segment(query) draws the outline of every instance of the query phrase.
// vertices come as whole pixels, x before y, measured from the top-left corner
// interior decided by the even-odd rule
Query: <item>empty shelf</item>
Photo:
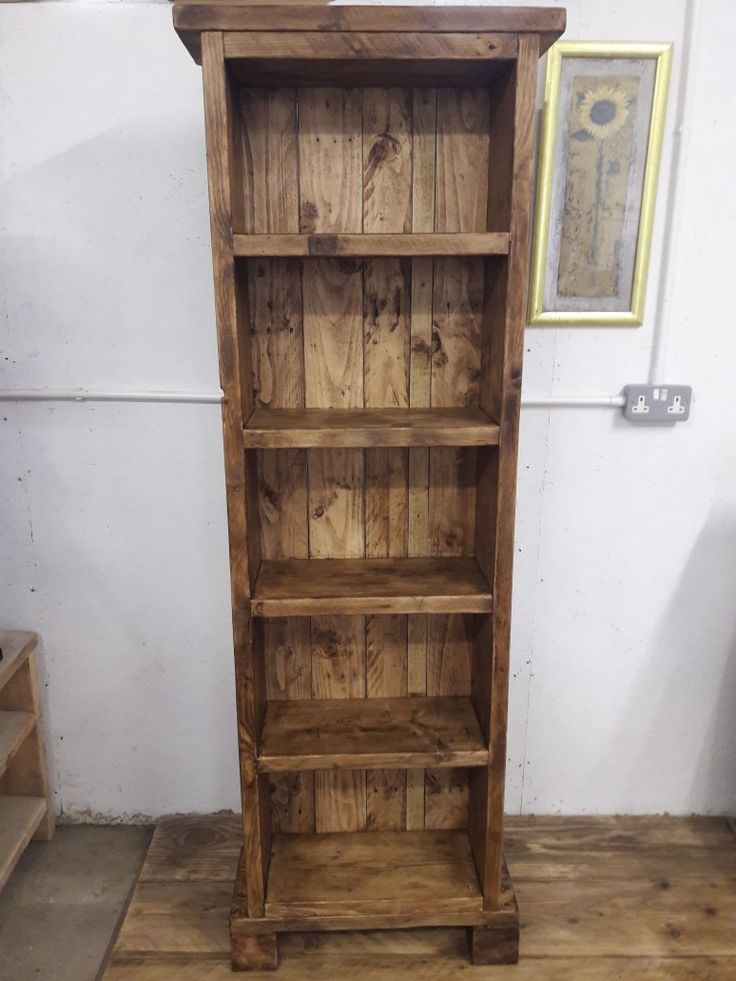
[[[509,236],[507,232],[472,233],[342,234],[233,234],[233,253],[239,257],[325,257],[418,256],[507,255],[509,250]]]
[[[274,701],[267,704],[257,767],[263,772],[349,768],[397,768],[482,766],[488,763],[488,753],[470,697],[424,697]]]
[[[305,616],[328,614],[397,613],[486,613],[491,611],[492,601],[489,587],[473,558],[421,558],[374,559],[272,560],[262,561],[251,602],[251,615],[261,617]]]
[[[277,834],[273,835],[265,909],[266,917],[304,918],[364,914],[416,915],[420,913],[448,915],[481,911],[482,898],[467,831],[370,831],[365,832],[308,834]]]
[[[244,443],[246,448],[370,447],[455,446],[498,445],[499,427],[480,409],[408,409],[260,409],[253,412],[244,428]]]
[[[26,737],[32,730],[35,724],[34,714],[20,711],[0,711],[0,775],[2,775],[11,759]]]
[[[4,796],[0,797],[0,889],[1,889],[28,843],[34,835],[46,813],[47,803],[43,797],[19,796]]]

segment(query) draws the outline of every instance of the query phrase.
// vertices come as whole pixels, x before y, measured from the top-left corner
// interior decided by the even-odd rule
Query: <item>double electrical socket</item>
[[[631,422],[640,423],[670,423],[686,421],[689,417],[692,398],[692,387],[685,385],[629,385],[624,388],[625,404],[623,410],[624,417]]]

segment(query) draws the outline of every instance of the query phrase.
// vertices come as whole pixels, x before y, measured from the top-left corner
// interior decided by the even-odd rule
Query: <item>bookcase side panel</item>
[[[476,555],[485,575],[491,576],[494,598],[490,650],[486,633],[479,634],[473,656],[475,702],[488,713],[490,759],[487,773],[473,776],[471,812],[474,816],[469,829],[487,909],[498,910],[502,904],[503,829],[509,677],[511,606],[518,441],[523,353],[524,308],[528,263],[537,65],[539,54],[539,37],[534,34],[520,35],[518,60],[505,88],[501,90],[492,117],[492,136],[506,147],[513,146],[513,154],[506,153],[506,169],[499,171],[499,187],[508,186],[511,245],[508,258],[496,268],[486,287],[481,407],[500,423],[500,434],[496,465],[487,465],[480,474],[479,494],[483,494],[476,529]],[[493,524],[481,522],[481,514],[494,513]]]
[[[270,838],[270,816],[265,797],[265,786],[256,769],[257,741],[265,697],[259,647],[259,629],[251,622],[249,600],[261,558],[254,469],[247,467],[242,438],[242,426],[253,405],[246,321],[246,299],[242,282],[237,282],[232,242],[233,227],[237,228],[242,218],[242,179],[238,132],[240,127],[233,108],[233,94],[225,67],[222,33],[210,32],[202,38],[202,54],[211,231],[220,376],[224,397],[222,411],[229,540],[234,649],[245,876],[245,907],[249,916],[263,916]]]

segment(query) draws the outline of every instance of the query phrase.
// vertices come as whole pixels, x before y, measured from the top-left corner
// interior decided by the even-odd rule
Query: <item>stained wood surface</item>
[[[488,755],[470,698],[383,698],[375,697],[358,702],[342,700],[276,701],[267,706],[258,763],[260,769],[268,772],[355,767],[413,768],[427,766],[464,766],[487,765]]]
[[[242,143],[244,215],[243,233],[293,233],[299,230],[297,162],[296,92],[283,88],[258,88],[241,88],[239,101]],[[305,408],[303,302],[300,265],[292,260],[264,259],[248,263],[245,271],[251,344],[255,410],[278,408],[292,410]],[[257,470],[261,547],[264,558],[308,558],[307,498],[307,455],[302,449],[257,452],[254,466],[253,453],[246,453],[247,467]],[[263,627],[263,656],[267,699],[311,697],[310,622],[305,619],[267,621]],[[314,830],[314,790],[312,773],[272,775],[269,792],[273,828],[282,831],[305,831]]]
[[[489,589],[473,558],[407,558],[403,559],[369,559],[279,560],[262,562],[250,608],[255,616],[296,616],[374,613],[442,613],[450,611],[476,613],[490,612],[492,603]]]
[[[43,797],[21,796],[23,795],[7,796],[0,793],[0,889],[2,888],[24,850],[40,826],[47,812],[47,800]]]
[[[298,90],[299,206],[299,230],[305,233],[360,233],[362,229],[362,98],[360,89],[315,88]],[[304,298],[304,366],[307,408],[349,409],[363,407],[362,265],[352,259],[316,259],[304,264],[302,285]],[[356,449],[317,449],[308,451],[308,506],[309,554],[312,559],[355,558],[365,555],[364,454]],[[302,611],[315,614],[312,624],[312,694],[319,698],[364,697],[365,637],[362,618],[315,615],[352,612],[329,604]],[[365,774],[346,771],[315,774],[315,826],[317,831],[357,830],[365,824]]]
[[[174,26],[195,58],[199,60],[199,36],[201,31],[374,31],[390,34],[397,32],[511,32],[532,31],[542,35],[542,51],[546,49],[565,29],[566,14],[564,9],[547,7],[473,6],[416,7],[382,6],[380,11],[371,10],[369,6],[347,6],[333,7],[322,4],[266,5],[231,3],[178,1],[174,6]]]
[[[406,233],[412,228],[411,178],[412,170],[412,97],[407,88],[364,89],[363,109],[362,166],[363,230],[372,237],[381,232]],[[407,411],[410,404],[410,306],[408,261],[376,257],[364,262],[363,314],[364,404],[370,411],[390,410]],[[407,556],[408,526],[407,450],[396,448],[375,448],[365,452],[365,554],[372,559]],[[366,617],[366,693],[369,699],[402,696],[408,694],[406,662],[407,630],[406,616]],[[398,769],[377,769],[366,772],[366,828],[373,830],[397,830],[405,827],[406,795],[406,772]]]
[[[224,36],[225,57],[229,60],[244,59],[328,60],[333,59],[379,59],[408,61],[512,59],[516,57],[517,37],[515,33],[477,33],[463,32],[424,33],[406,32],[399,34],[372,32],[307,31],[293,32],[279,30],[254,32],[244,31],[226,32]]]
[[[430,966],[437,976],[455,981],[469,977],[518,981],[586,979],[602,981],[730,981],[736,974],[736,844],[724,818],[630,818],[508,817],[506,854],[521,904],[521,962],[515,967],[470,968],[465,929],[427,929],[281,934],[279,976],[291,981],[356,976],[373,981],[422,978]],[[202,816],[159,821],[144,868],[104,975],[107,981],[206,981],[230,978],[229,908],[240,844],[239,819],[235,816]],[[274,978],[273,973],[254,974],[253,978]]]
[[[427,236],[436,250],[442,240],[485,239],[489,157],[487,89],[466,86],[450,89],[394,87],[241,89],[244,217],[234,244],[301,233],[302,239],[339,244],[347,235],[372,250],[371,258],[250,259],[239,268],[247,283],[256,412],[250,421],[265,428],[243,434],[246,446],[256,446],[263,560],[440,557],[469,558],[473,552],[475,437],[472,432],[447,438],[448,426],[434,437],[427,431],[397,436],[394,425],[375,431],[341,430],[351,413],[430,411],[449,418],[478,418],[483,259],[381,256],[379,246],[399,235],[411,251]],[[306,678],[313,698],[398,697],[426,692],[428,644],[445,680],[433,687],[433,694],[469,695],[468,649],[461,622],[451,618],[431,629],[426,617],[406,610],[439,609],[412,603],[408,606],[354,605],[351,609],[373,614],[365,620],[345,615],[344,605],[308,624],[299,622],[264,631],[267,680],[281,677],[279,698],[291,699]],[[425,794],[430,793],[431,827],[461,827],[468,808],[462,773],[429,775],[414,771],[318,774],[312,807],[308,778],[272,777],[272,811],[277,825],[292,829],[424,828]],[[291,425],[301,410],[315,422],[306,433]],[[269,418],[282,420],[277,432],[264,431]],[[277,613],[285,617],[296,608],[281,606]],[[307,447],[277,451],[277,445]],[[297,610],[316,615],[315,606]]]
[[[453,13],[459,28],[428,29],[430,10],[388,13],[379,30],[358,28],[348,7],[306,32],[289,15],[269,29],[255,7],[249,29],[220,34],[205,30],[205,84],[217,308],[223,389],[245,845],[243,916],[251,926],[263,919],[272,823],[280,833],[392,833],[405,829],[462,833],[480,877],[483,905],[472,925],[502,927],[498,945],[480,932],[472,943],[478,960],[488,960],[495,945],[511,958],[517,940],[515,911],[507,923],[501,852],[513,518],[523,323],[520,302],[525,270],[538,34],[518,34],[512,23],[531,23],[538,11],[501,15],[494,30],[468,29],[469,19]],[[392,751],[385,717],[379,725],[382,753],[361,742],[387,699],[471,700],[484,756],[443,758]],[[293,721],[305,702],[343,723],[327,726],[335,750],[273,755],[272,777],[266,753],[277,727],[265,715]],[[273,944],[263,936],[263,949],[232,941],[235,958],[272,960]],[[417,412],[445,419],[438,432],[426,416],[419,428],[406,427],[406,415]],[[495,612],[490,584],[498,580],[505,590],[503,608]],[[541,13],[536,31],[555,33]],[[389,28],[394,17],[415,30]],[[399,743],[408,727],[399,711]]]
[[[478,408],[464,409],[369,408],[365,409],[326,410],[316,409],[255,409],[244,427],[244,444],[248,448],[338,447],[396,447],[446,445],[452,446],[495,445],[498,439],[498,426]]]
[[[480,504],[476,513],[475,550],[479,564],[494,585],[493,638],[484,655],[473,662],[478,684],[487,683],[486,692],[476,702],[476,708],[487,702],[490,721],[490,759],[486,779],[474,777],[470,831],[488,910],[501,906],[502,851],[507,735],[515,508],[525,315],[525,293],[528,276],[528,247],[533,171],[537,65],[539,56],[539,39],[533,35],[523,35],[519,41],[519,54],[514,73],[494,94],[494,111],[491,138],[504,148],[499,158],[499,168],[488,198],[488,221],[508,208],[513,246],[506,261],[495,275],[488,275],[485,287],[485,329],[482,351],[490,369],[481,374],[480,405],[499,420],[501,426],[498,456],[484,468],[488,479],[479,481]],[[492,522],[483,521],[481,509],[487,509],[496,519]],[[506,186],[505,205],[498,203],[503,196],[502,187]]]
[[[282,835],[274,837],[266,910],[266,917],[332,916],[358,914],[399,914],[405,912],[480,909],[482,901],[472,856],[466,836],[461,832],[419,832],[367,832],[321,835]]]
[[[506,255],[509,248],[509,235],[501,231],[466,234],[385,234],[376,232],[371,234],[238,234],[233,237],[234,253],[240,257],[355,257],[388,256],[403,257],[449,255],[453,256]]]
[[[261,556],[261,538],[258,532],[257,474],[252,466],[247,467],[242,444],[242,424],[254,408],[254,393],[251,385],[251,347],[245,340],[246,305],[243,301],[243,284],[236,283],[231,231],[245,224],[245,203],[242,154],[235,103],[225,72],[222,35],[211,31],[202,39],[202,50],[210,221],[220,377],[223,392],[222,419],[228,525],[232,612],[243,832],[249,871],[247,883],[248,910],[254,915],[262,914],[271,818],[262,786],[251,763],[256,751],[255,742],[265,696],[261,664],[250,619],[249,598]]]

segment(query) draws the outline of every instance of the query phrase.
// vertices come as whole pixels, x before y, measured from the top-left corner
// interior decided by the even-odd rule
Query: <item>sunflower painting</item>
[[[557,291],[560,296],[600,299],[615,295],[621,270],[619,258],[629,193],[630,172],[636,156],[633,125],[638,97],[639,79],[625,76],[614,78],[580,75],[572,80],[567,170],[560,240],[560,260],[557,279]]]
[[[594,45],[567,41],[554,46],[550,53],[540,158],[530,311],[530,323],[635,324],[641,323],[645,283],[671,45]]]

